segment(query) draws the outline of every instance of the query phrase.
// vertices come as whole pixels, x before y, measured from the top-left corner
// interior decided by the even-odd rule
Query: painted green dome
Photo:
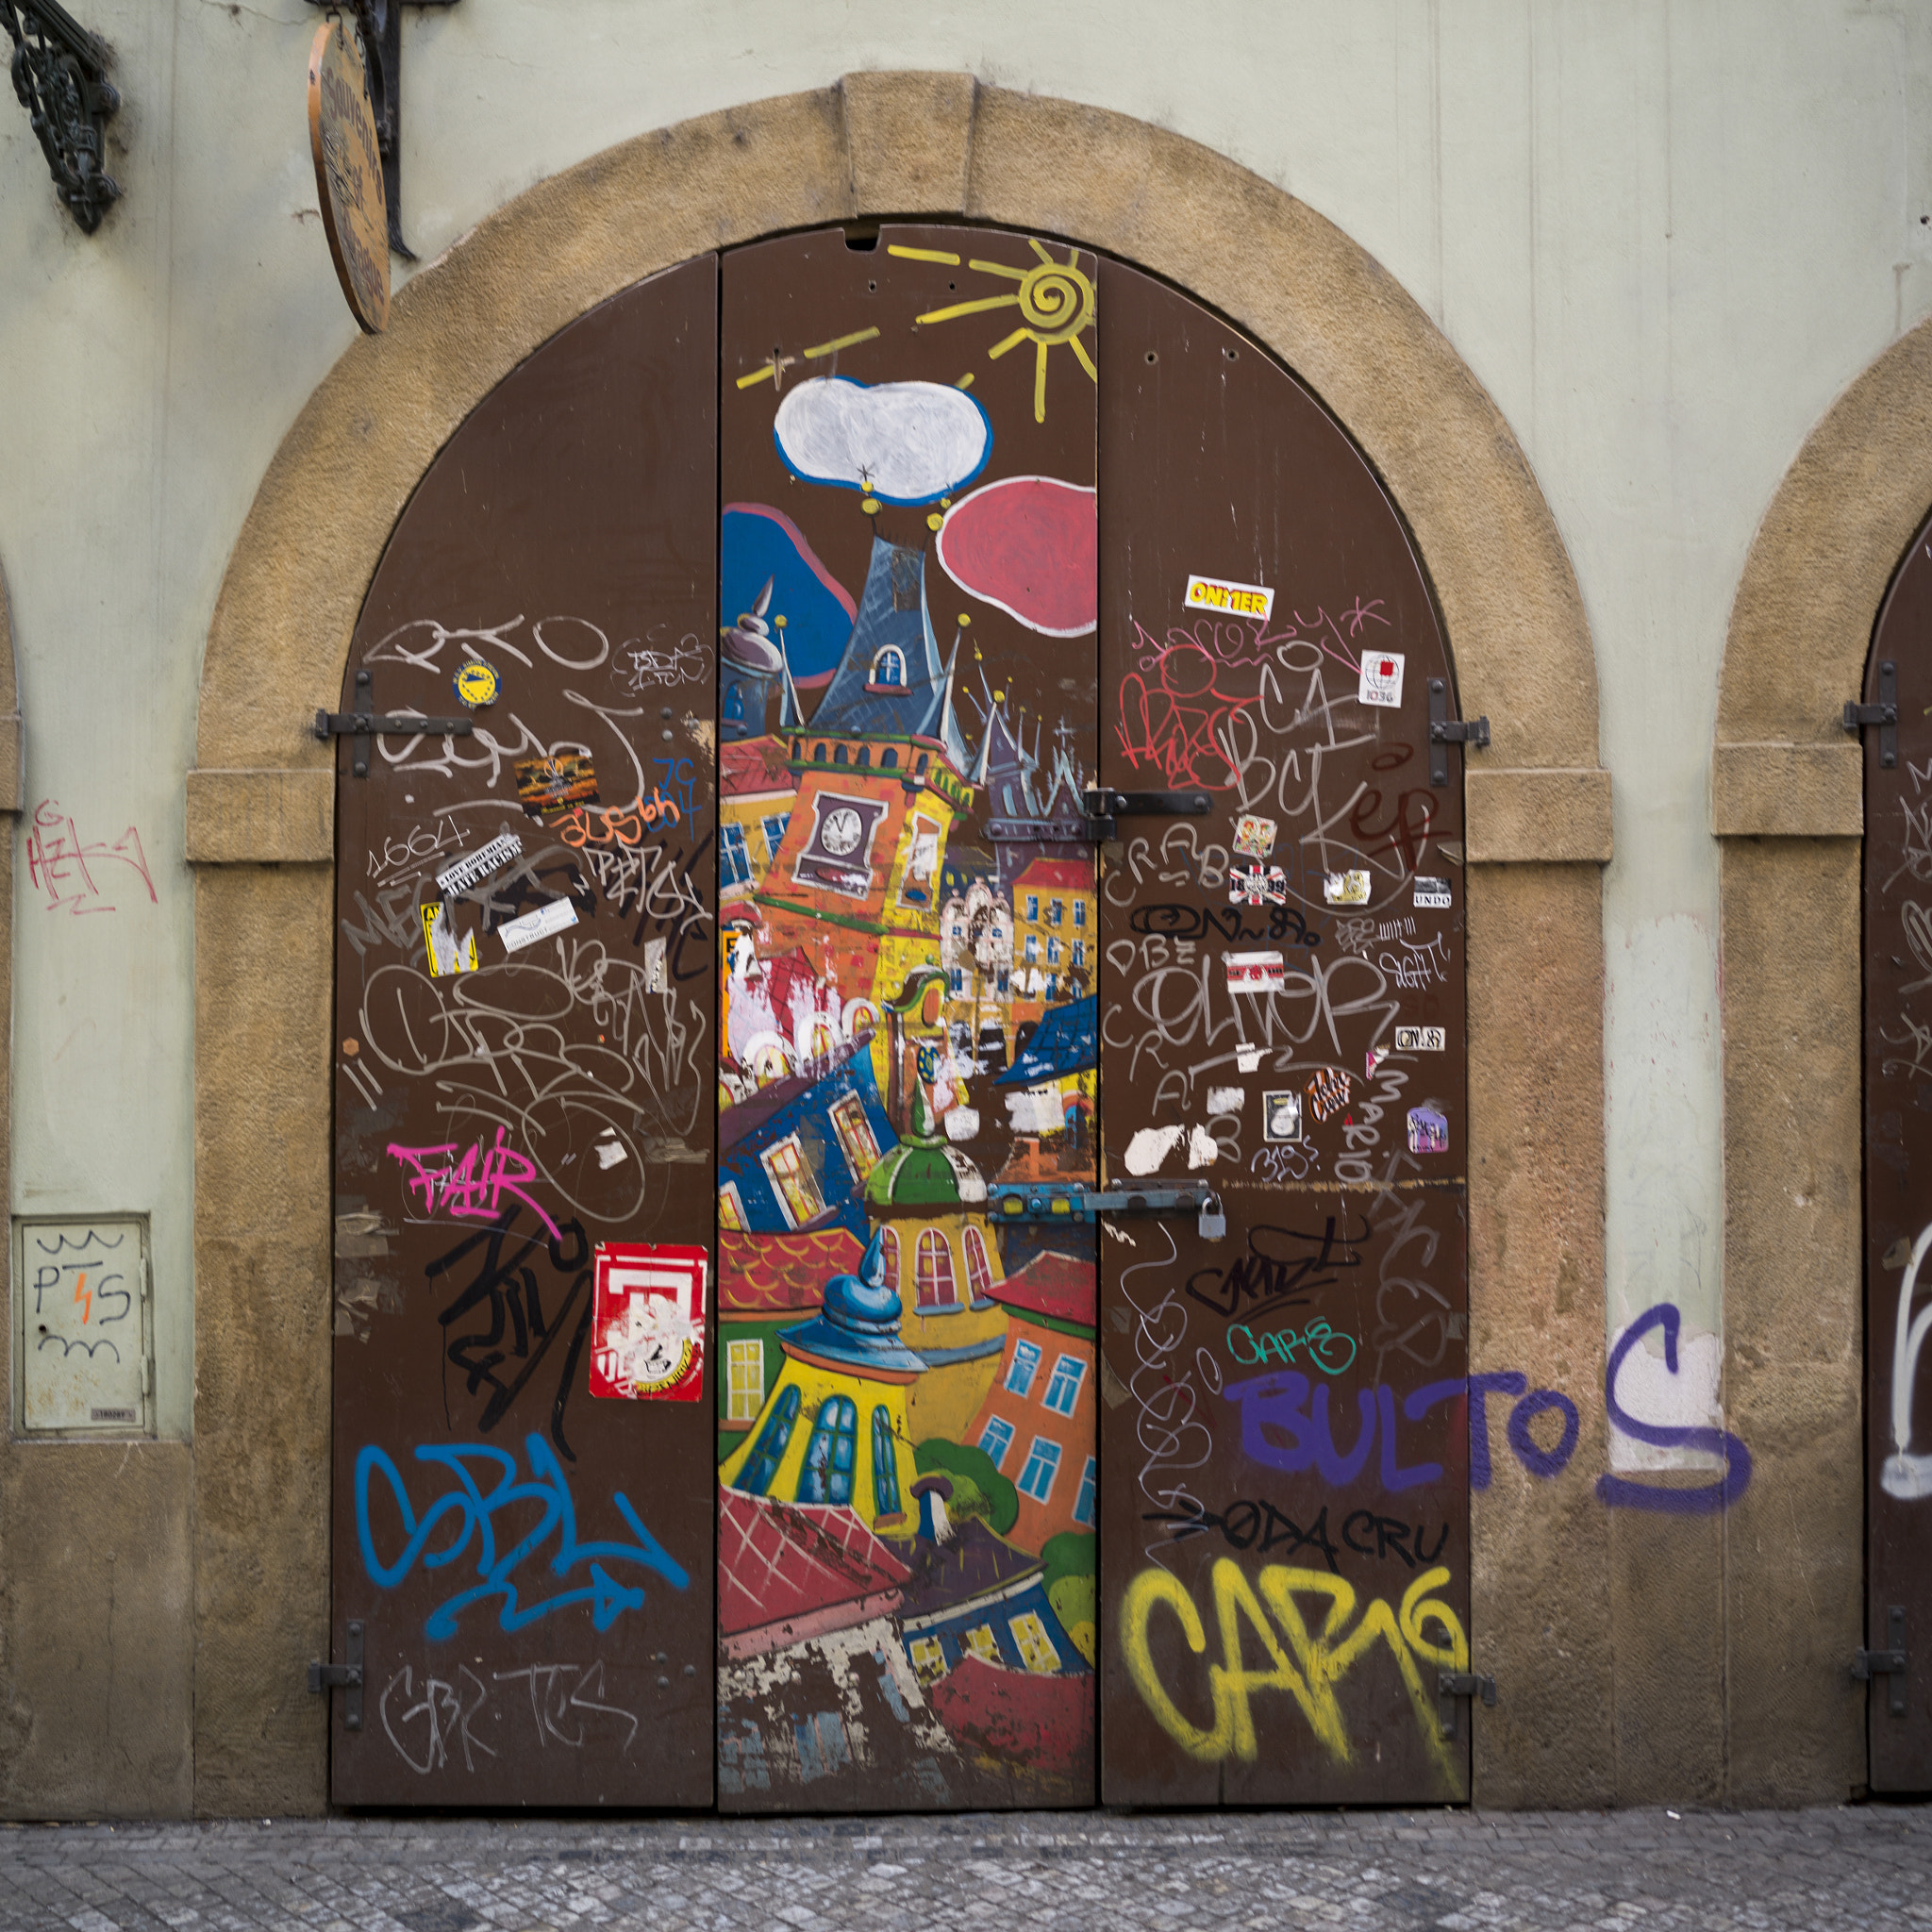
[[[912,1097],[910,1131],[871,1169],[863,1194],[868,1210],[919,1210],[946,1212],[985,1204],[987,1193],[984,1178],[970,1158],[948,1143],[939,1132],[923,1087],[917,1087]]]

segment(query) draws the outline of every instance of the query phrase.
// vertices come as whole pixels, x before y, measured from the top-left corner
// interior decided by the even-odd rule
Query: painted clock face
[[[863,835],[862,822],[858,812],[848,808],[841,807],[828,813],[822,824],[821,840],[824,849],[836,856],[844,857],[856,850]]]

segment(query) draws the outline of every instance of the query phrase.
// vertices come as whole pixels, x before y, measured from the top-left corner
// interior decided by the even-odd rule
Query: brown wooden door
[[[1864,957],[1866,1297],[1868,1520],[1867,1646],[1874,1651],[1907,1651],[1907,1671],[1874,1676],[1869,1698],[1870,1783],[1879,1792],[1932,1790],[1932,1393],[1924,1343],[1932,1324],[1932,1211],[1925,1193],[1932,1177],[1932,719],[1924,697],[1932,680],[1932,523],[1915,537],[1880,613],[1866,675],[1865,702],[1897,704],[1895,730],[1865,730]]]
[[[1308,391],[1237,332],[1150,277],[1110,262],[1101,272],[1102,777],[1115,790],[1206,791],[1209,815],[1126,818],[1103,861],[1101,1067],[1103,1177],[1113,1189],[1211,1184],[1225,1208],[1225,1235],[1207,1241],[1191,1216],[1117,1216],[1101,1243],[1103,1795],[1109,1804],[1430,1802],[1467,1795],[1467,1719],[1446,1736],[1436,1690],[1440,1669],[1468,1670],[1464,896],[1459,754],[1433,785],[1427,735],[1431,680],[1455,716],[1447,657],[1428,592],[1397,515],[1359,456]]]
[[[712,1241],[716,264],[708,257],[641,284],[570,325],[508,376],[453,437],[403,513],[370,591],[351,648],[342,710],[472,718],[474,735],[342,739],[339,755],[334,1582],[335,1657],[360,1625],[365,1678],[359,1729],[332,1700],[332,1796],[342,1805],[707,1805],[712,1797],[712,1500],[706,1258]]]
[[[1001,1203],[1042,1177],[1072,1187],[1093,1177],[1095,865],[1078,798],[1095,765],[1094,258],[1018,233],[892,225],[856,247],[837,229],[753,245],[724,258],[720,397],[722,525],[719,1554],[720,1805],[737,1811],[1090,1803],[1093,1792],[1095,1467],[1092,1228],[1009,1219]]]

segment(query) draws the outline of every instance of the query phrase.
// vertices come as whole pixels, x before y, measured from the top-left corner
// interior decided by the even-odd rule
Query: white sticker
[[[1364,870],[1324,874],[1324,902],[1331,905],[1365,905],[1369,903],[1371,887],[1369,874]]]
[[[1231,952],[1224,957],[1229,991],[1278,991],[1285,989],[1285,961],[1281,951]]]
[[[446,895],[455,896],[466,891],[501,870],[523,854],[522,839],[514,834],[503,834],[472,853],[460,856],[435,876],[438,890]]]
[[[1379,1066],[1390,1055],[1391,1049],[1387,1046],[1378,1045],[1368,1048],[1365,1058],[1365,1072],[1368,1078],[1373,1079]]]
[[[1404,679],[1405,655],[1396,653],[1372,653],[1364,656],[1359,673],[1358,701],[1365,705],[1392,708],[1401,706]]]
[[[1238,1047],[1236,1053],[1237,1070],[1244,1074],[1258,1072],[1263,1049],[1243,1044]]]
[[[1155,1174],[1180,1140],[1185,1129],[1178,1124],[1160,1128],[1143,1128],[1136,1131],[1124,1157],[1124,1164],[1129,1174],[1140,1177]]]
[[[1274,591],[1269,588],[1191,575],[1188,579],[1185,602],[1189,608],[1223,611],[1230,615],[1267,620],[1272,612]]]
[[[1395,1033],[1396,1051],[1406,1053],[1444,1051],[1446,1044],[1445,1028],[1439,1026],[1397,1026]]]
[[[1239,1086],[1208,1087],[1206,1099],[1207,1110],[1210,1116],[1240,1112],[1244,1108],[1246,1091]]]
[[[1219,1158],[1219,1145],[1207,1128],[1197,1125],[1191,1129],[1189,1138],[1188,1163],[1191,1172],[1214,1163]]]
[[[1291,1091],[1264,1092],[1262,1097],[1264,1140],[1270,1142],[1299,1141],[1303,1137],[1302,1096],[1298,1091]]]
[[[1243,814],[1236,818],[1234,846],[1236,852],[1251,858],[1265,858],[1273,850],[1277,835],[1277,822],[1257,815]]]
[[[1452,898],[1449,881],[1443,877],[1418,875],[1413,880],[1412,905],[1418,909],[1452,909]]]
[[[497,930],[508,952],[514,953],[548,936],[576,924],[578,916],[574,901],[564,897],[508,923]]]

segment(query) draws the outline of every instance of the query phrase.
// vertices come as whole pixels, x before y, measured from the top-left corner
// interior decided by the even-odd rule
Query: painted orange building
[[[1024,1550],[1038,1553],[1053,1536],[1064,1531],[1091,1533],[1097,1523],[1097,1462],[1095,1383],[1095,1269],[1092,1260],[1050,1250],[1037,1255],[991,1289],[990,1296],[1007,1309],[1009,1324],[999,1370],[968,1436],[1016,1487],[1020,1514],[1007,1540]]]

